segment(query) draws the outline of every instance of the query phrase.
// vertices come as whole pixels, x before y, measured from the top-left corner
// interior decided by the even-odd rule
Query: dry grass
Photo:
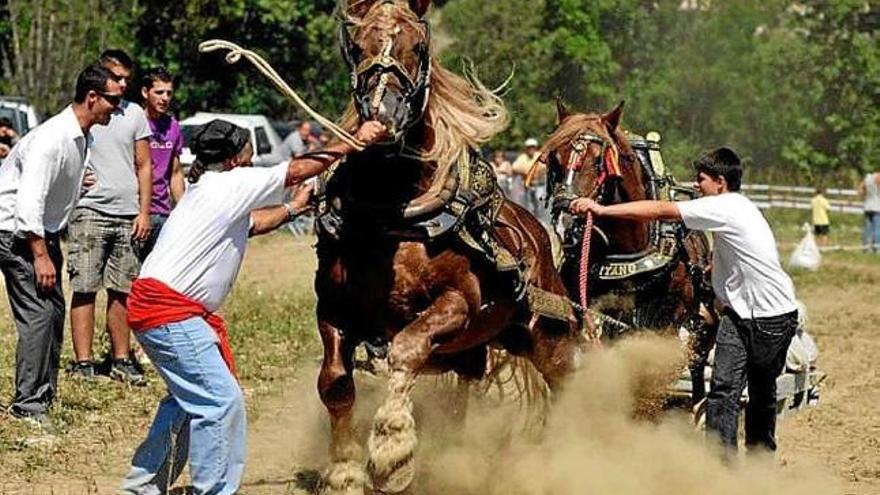
[[[62,372],[59,381],[60,396],[52,412],[52,417],[61,427],[61,433],[54,436],[43,435],[30,425],[0,414],[0,494],[63,494],[108,493],[125,472],[137,442],[145,434],[159,400],[165,392],[162,382],[152,370],[148,370],[149,386],[141,388],[133,388],[107,380],[88,382],[70,379]],[[239,283],[223,310],[227,319],[252,420],[260,418],[260,401],[280,380],[287,380],[304,354],[315,355],[317,342],[314,334],[313,297],[308,289],[314,269],[313,252],[309,243],[282,232],[268,238],[256,239],[249,250]],[[14,359],[16,337],[4,291],[0,308],[0,401],[9,401],[13,394]],[[73,356],[67,326],[62,361],[63,365]],[[96,356],[107,343],[96,338]],[[103,330],[103,319],[99,314],[98,328]]]

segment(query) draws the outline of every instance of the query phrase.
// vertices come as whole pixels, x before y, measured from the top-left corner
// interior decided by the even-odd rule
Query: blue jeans
[[[218,340],[212,328],[199,316],[190,319],[157,327],[144,332],[135,332],[138,340],[168,387],[169,395],[161,401],[156,416],[147,436],[134,455],[131,470],[122,483],[119,493],[133,495],[153,495],[166,494],[183,468],[188,456],[194,493],[200,495],[224,495],[236,493],[241,483],[246,452],[246,423],[244,401],[240,387],[222,359],[217,344]]]
[[[863,245],[866,250],[870,250],[874,252],[880,252],[880,212],[869,211],[865,211],[865,220],[863,232]]]

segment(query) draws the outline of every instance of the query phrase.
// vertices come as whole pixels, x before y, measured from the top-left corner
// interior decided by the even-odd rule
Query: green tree
[[[331,0],[304,1],[256,0],[185,0],[176,4],[153,0],[146,0],[135,30],[138,48],[137,55],[143,65],[162,64],[182,77],[178,85],[178,106],[184,114],[202,110],[265,113],[274,118],[288,119],[296,112],[264,77],[247,64],[229,67],[219,54],[202,54],[198,52],[198,43],[213,38],[227,39],[258,52],[309,101],[328,115],[339,114],[344,106],[347,79],[336,41],[336,22],[332,15],[336,4]]]
[[[878,26],[880,22],[880,5],[859,0],[841,0],[834,2],[811,1],[800,9],[790,11],[787,27],[792,34],[784,47],[768,47],[768,52],[779,61],[777,68],[796,75],[798,84],[794,93],[782,93],[779,98],[792,97],[799,105],[798,128],[801,132],[786,142],[782,154],[787,161],[822,175],[839,175],[853,169],[861,173],[876,169],[880,152],[880,46],[878,42]],[[779,50],[791,50],[780,55]]]
[[[463,60],[473,61],[477,74],[491,85],[501,84],[514,71],[504,98],[513,117],[510,130],[499,139],[499,143],[516,148],[527,136],[541,136],[551,131],[556,122],[554,99],[561,96],[579,108],[605,108],[612,97],[613,79],[616,65],[611,58],[610,48],[604,41],[600,31],[601,13],[613,5],[612,1],[589,2],[582,0],[511,0],[504,2],[485,2],[477,0],[452,0],[443,8],[440,29],[453,40],[443,51],[443,60],[452,65]]]
[[[6,0],[0,11],[0,59],[3,75],[1,88],[4,93],[26,97],[42,113],[54,113],[73,97],[76,73],[107,46],[126,46],[126,35],[136,0],[104,1],[100,0]]]

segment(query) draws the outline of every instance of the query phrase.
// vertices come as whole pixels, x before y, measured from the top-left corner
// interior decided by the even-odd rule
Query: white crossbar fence
[[[784,186],[753,184],[742,184],[742,192],[748,197],[760,208],[785,208],[807,210],[811,210],[811,200],[815,193],[815,188],[800,186]],[[855,189],[838,189],[828,188],[825,192],[825,196],[832,205],[832,212],[840,213],[863,214],[863,203]]]

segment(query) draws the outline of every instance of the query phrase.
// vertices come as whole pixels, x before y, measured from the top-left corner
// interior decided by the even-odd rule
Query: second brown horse
[[[581,293],[588,288],[588,305],[632,328],[667,329],[676,331],[683,327],[690,331],[690,364],[693,402],[698,403],[705,395],[703,372],[714,339],[718,321],[709,279],[711,260],[711,245],[704,233],[686,230],[682,224],[600,219],[590,230],[588,256],[584,257],[585,219],[568,215],[567,204],[576,197],[589,197],[603,204],[610,204],[658,198],[662,189],[689,193],[683,188],[675,188],[671,177],[655,175],[649,152],[637,153],[621,125],[622,103],[608,113],[572,113],[559,101],[557,107],[559,125],[544,144],[540,161],[548,166],[548,196],[553,200],[555,216],[564,227],[564,259],[560,270],[572,300],[582,300]]]

